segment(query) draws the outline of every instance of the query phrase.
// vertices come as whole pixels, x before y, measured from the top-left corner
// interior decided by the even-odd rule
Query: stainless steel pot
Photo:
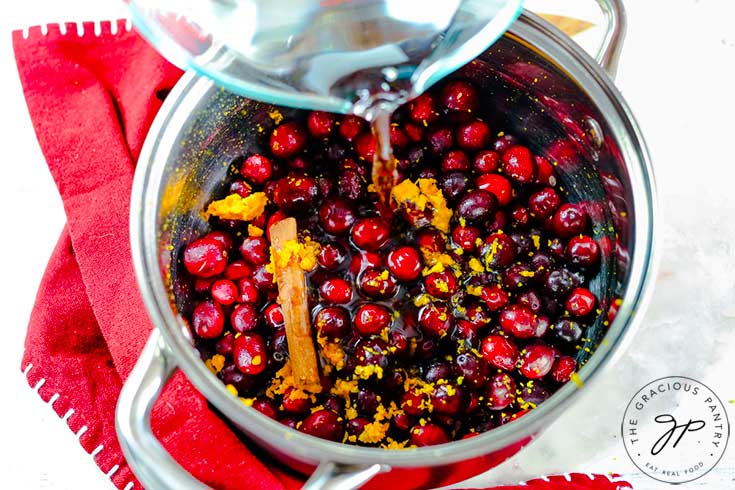
[[[479,474],[515,454],[555,419],[580,390],[570,382],[537,408],[516,421],[473,438],[433,447],[396,451],[351,446],[325,441],[294,431],[248,407],[244,407],[205,366],[192,344],[192,337],[182,317],[191,307],[180,265],[180,251],[188,241],[208,230],[199,212],[214,193],[223,187],[229,161],[257,147],[256,125],[270,125],[269,106],[232,95],[205,79],[186,73],[168,97],[153,124],[138,163],[131,204],[131,238],[136,271],[142,294],[155,327],[138,363],[125,384],[118,403],[116,419],[118,435],[128,462],[143,485],[150,489],[207,489],[178,465],[152,435],[149,418],[152,405],[175,369],[181,369],[201,393],[233,424],[265,450],[304,473],[317,468],[305,488],[349,489],[362,485],[419,488],[448,484]],[[603,303],[623,298],[616,319],[606,328],[603,313],[587,334],[599,347],[578,373],[581,383],[590,382],[622,347],[641,315],[654,269],[654,184],[648,155],[634,118],[608,75],[568,37],[533,14],[524,13],[503,38],[462,72],[480,86],[501,119],[495,124],[521,135],[538,152],[558,161],[557,171],[570,200],[584,202],[593,219],[595,234],[604,251],[601,272],[591,283]],[[619,0],[598,0],[609,18],[609,30],[597,60],[607,71],[614,71],[624,27],[624,14]]]

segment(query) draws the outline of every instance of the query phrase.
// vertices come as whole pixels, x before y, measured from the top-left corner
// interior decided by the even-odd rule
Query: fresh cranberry
[[[224,278],[235,281],[236,280],[251,276],[254,270],[243,260],[238,259],[228,264],[224,272]]]
[[[470,170],[470,164],[469,160],[464,152],[459,150],[453,150],[445,154],[441,162],[441,171],[444,173],[449,173],[455,171],[460,171],[465,172]]]
[[[529,209],[519,204],[514,206],[511,210],[510,214],[513,226],[523,226],[528,224],[530,216]]]
[[[433,363],[427,368],[423,375],[426,382],[431,383],[436,383],[440,381],[445,382],[452,374],[452,365],[448,362],[442,361]]]
[[[443,337],[448,331],[451,325],[452,318],[449,311],[448,307],[439,303],[431,303],[421,308],[419,312],[419,324],[423,332],[427,335],[434,337]]]
[[[377,268],[382,266],[383,262],[381,256],[375,253],[364,251],[353,256],[350,265],[349,271],[353,276],[357,276],[362,272],[370,268]]]
[[[538,314],[542,306],[542,301],[540,296],[537,291],[533,290],[529,290],[523,292],[519,294],[517,300],[516,300],[519,305],[527,307],[530,310],[535,314]]]
[[[442,127],[436,129],[430,133],[428,138],[430,147],[434,154],[439,155],[444,153],[452,148],[454,144],[452,130],[446,127]]]
[[[534,216],[542,220],[547,218],[552,215],[561,204],[561,199],[555,190],[550,187],[546,187],[531,195],[528,202],[529,209]]]
[[[389,363],[389,354],[390,352],[387,344],[383,340],[375,338],[365,338],[360,341],[355,349],[354,356],[356,363],[361,366],[367,366],[371,365],[378,366],[385,369]]]
[[[446,241],[443,235],[438,230],[432,229],[425,229],[418,232],[415,239],[421,251],[425,253],[440,253],[444,251],[446,246]]]
[[[516,384],[512,377],[505,373],[499,373],[492,377],[486,387],[485,399],[489,410],[501,410],[505,409],[515,401],[516,391]]]
[[[485,307],[478,303],[472,303],[467,305],[465,314],[467,319],[477,327],[482,327],[489,324],[491,322],[491,318],[489,312]]]
[[[586,227],[587,221],[587,214],[578,204],[563,204],[554,214],[552,224],[553,229],[556,234],[563,238],[568,238],[583,233]]]
[[[273,200],[281,209],[287,212],[303,212],[311,207],[318,195],[319,189],[315,179],[302,173],[293,172],[278,181],[275,190]]]
[[[355,151],[360,158],[369,162],[373,161],[376,149],[376,143],[375,138],[371,132],[366,132],[357,136],[354,141]]]
[[[507,288],[515,290],[520,290],[529,286],[536,275],[531,266],[525,263],[516,263],[506,269],[503,273],[503,283]]]
[[[357,417],[347,421],[345,427],[346,432],[350,435],[354,436],[358,436],[363,433],[367,425],[371,423],[370,419],[363,417]]]
[[[481,241],[481,231],[479,228],[472,226],[456,226],[452,231],[452,241],[466,252],[474,252]]]
[[[550,373],[550,377],[555,381],[559,383],[565,383],[569,381],[572,375],[576,370],[577,365],[575,359],[569,356],[561,356],[555,361]]]
[[[262,237],[249,237],[244,240],[240,247],[240,253],[247,262],[255,266],[267,263],[270,257],[270,247],[266,239]]]
[[[226,279],[221,279],[214,282],[211,287],[211,295],[214,300],[223,305],[229,305],[235,302],[239,293],[236,285],[233,281]]]
[[[314,111],[309,113],[307,120],[307,126],[311,135],[317,138],[327,138],[330,136],[336,121],[335,115],[331,113],[320,111]]]
[[[501,312],[499,319],[500,326],[507,332],[518,338],[523,339],[532,337],[535,331],[537,319],[531,310],[524,306],[516,305],[510,305]]]
[[[350,229],[356,220],[356,215],[353,207],[351,203],[345,199],[335,197],[324,201],[319,210],[319,220],[321,225],[327,233],[335,235],[343,235],[349,232]]]
[[[458,145],[470,151],[476,151],[488,146],[491,139],[490,128],[485,122],[477,120],[463,125],[457,129],[456,138]]]
[[[343,246],[336,242],[332,242],[321,246],[320,250],[317,257],[317,260],[320,266],[327,270],[331,271],[336,269],[342,265],[347,259],[347,254]]]
[[[541,338],[545,336],[549,329],[551,325],[551,321],[547,315],[539,314],[537,317],[537,324],[536,329],[534,333],[534,337]]]
[[[387,259],[387,266],[391,273],[400,281],[412,281],[418,278],[421,272],[422,268],[421,258],[418,251],[414,248],[409,246],[401,246],[389,253]]]
[[[579,267],[588,268],[593,266],[597,261],[599,254],[599,249],[598,245],[592,237],[584,235],[572,237],[569,241],[566,248],[566,257],[572,265]]]
[[[434,98],[429,94],[422,94],[409,103],[408,109],[410,118],[414,121],[425,126],[431,124],[437,120],[439,116],[435,109],[435,105]]]
[[[575,343],[579,341],[583,334],[583,330],[580,324],[576,321],[569,318],[563,318],[556,322],[554,330],[555,335],[562,340],[569,343]]]
[[[278,421],[282,424],[292,429],[297,430],[301,421],[298,418],[294,417],[283,417]]]
[[[243,163],[240,169],[241,175],[247,180],[253,184],[258,185],[262,185],[269,181],[273,175],[273,166],[270,160],[266,156],[259,154],[255,154],[248,157]]]
[[[338,194],[342,197],[352,201],[357,201],[364,197],[366,193],[367,186],[365,178],[361,175],[359,171],[353,169],[349,169],[344,171],[339,175],[337,183]]]
[[[462,319],[457,319],[454,330],[452,333],[452,339],[457,340],[461,340],[465,343],[475,347],[478,343],[478,335],[477,333],[478,327],[468,320]]]
[[[242,396],[256,388],[258,378],[249,374],[245,374],[239,370],[235,363],[225,365],[223,369],[220,373],[220,376],[225,385],[231,384],[237,389],[238,393]]]
[[[353,115],[347,115],[342,118],[339,127],[339,132],[343,139],[350,142],[366,128],[365,120]]]
[[[423,138],[424,131],[423,127],[416,124],[409,123],[405,123],[403,127],[405,133],[409,141],[415,143],[421,141]]]
[[[230,322],[234,330],[240,333],[256,329],[260,324],[261,316],[257,309],[251,304],[238,304],[231,313],[230,318]]]
[[[221,307],[215,301],[203,301],[196,306],[192,314],[192,324],[194,331],[199,338],[211,339],[219,337],[222,333],[224,327],[225,317]]]
[[[495,233],[486,238],[485,243],[481,250],[485,263],[496,269],[509,266],[516,258],[516,244],[509,235],[502,233]]]
[[[517,347],[511,340],[506,337],[498,335],[491,335],[483,339],[481,351],[484,358],[492,365],[498,368],[510,371],[514,368],[518,361],[519,357],[519,353]]]
[[[455,415],[459,414],[463,407],[463,391],[461,387],[445,384],[440,384],[434,388],[431,398],[434,413],[445,415]]]
[[[560,268],[551,271],[546,278],[544,286],[544,289],[546,293],[558,298],[567,296],[577,284],[575,276],[570,271],[565,268]]]
[[[240,180],[234,180],[229,187],[229,194],[236,194],[243,198],[245,198],[252,194],[252,187],[244,181]]]
[[[484,286],[481,290],[481,298],[485,303],[488,309],[492,312],[499,311],[507,305],[509,301],[509,295],[498,285],[492,285],[488,286]]]
[[[188,272],[197,277],[206,278],[212,277],[221,274],[227,266],[227,253],[222,243],[215,239],[206,237],[194,241],[185,247],[183,258],[183,262]]]
[[[494,172],[497,170],[500,164],[500,155],[496,151],[489,150],[479,152],[475,157],[474,162],[474,167],[475,171],[481,174],[486,174]]]
[[[396,279],[387,268],[368,268],[359,275],[358,280],[359,287],[361,292],[368,297],[378,299],[386,299],[394,296],[398,288],[398,284]]]
[[[348,334],[350,330],[350,317],[349,313],[345,308],[337,306],[332,306],[321,309],[317,314],[314,322],[318,331],[327,337],[334,339],[338,339],[342,338]]]
[[[470,180],[465,173],[458,171],[442,175],[439,180],[439,185],[442,191],[443,196],[450,202],[454,202],[470,188]]]
[[[253,402],[252,407],[253,408],[272,419],[277,419],[278,413],[278,408],[273,400],[268,399],[266,398],[260,397]]]
[[[426,290],[429,294],[440,299],[448,299],[457,291],[458,285],[457,279],[451,271],[443,271],[430,274],[424,279]]]
[[[498,200],[492,193],[478,189],[470,191],[461,198],[457,206],[456,210],[460,218],[464,218],[467,222],[472,223],[479,222],[490,218],[496,210],[498,205]]]
[[[521,184],[527,184],[533,182],[536,172],[536,167],[531,153],[526,147],[520,146],[514,146],[507,150],[502,156],[502,166],[504,173],[508,175],[511,179]]]
[[[353,243],[358,247],[364,250],[371,251],[376,251],[384,245],[390,236],[390,225],[381,219],[376,217],[369,217],[358,220],[353,226],[351,234]]]
[[[596,299],[593,293],[591,293],[587,288],[575,288],[566,299],[565,305],[570,314],[581,318],[589,315],[593,311],[596,304]]]
[[[277,289],[274,279],[273,274],[266,270],[266,264],[261,265],[256,267],[253,271],[252,278],[255,283],[257,288],[261,291],[273,291]]]
[[[289,386],[283,395],[282,406],[285,411],[292,414],[302,414],[308,412],[312,406],[311,400],[302,393],[298,392],[293,388]]]
[[[462,353],[457,356],[455,360],[455,368],[459,376],[464,377],[463,384],[471,389],[477,389],[485,385],[488,380],[490,371],[488,363],[483,359],[471,353]]]
[[[507,134],[501,134],[493,143],[493,149],[501,155],[509,149],[514,146],[518,145],[518,140],[513,135]]]
[[[323,281],[319,288],[320,295],[323,300],[331,304],[346,304],[351,301],[353,292],[351,284],[347,281],[341,278],[331,278]]]
[[[266,367],[267,363],[265,342],[261,336],[255,333],[244,333],[235,339],[234,349],[233,353],[235,363],[238,369],[245,374],[255,375],[261,373]]]
[[[446,432],[440,426],[433,423],[427,423],[423,425],[415,425],[410,431],[410,443],[415,446],[421,447],[442,444],[450,442],[450,440]]]
[[[284,322],[283,311],[278,303],[272,303],[266,307],[264,311],[264,316],[266,324],[272,329],[276,330],[284,326]]]
[[[519,363],[519,370],[526,378],[533,379],[539,379],[545,376],[551,371],[554,361],[554,350],[546,344],[532,344],[525,348],[521,356]]]
[[[289,158],[302,150],[305,145],[307,138],[307,134],[304,128],[299,123],[291,121],[283,124],[273,130],[270,139],[270,148],[272,153],[276,156],[282,158]]]
[[[359,306],[355,313],[354,320],[354,324],[357,331],[363,336],[378,335],[386,328],[390,326],[391,322],[391,313],[384,307],[377,304],[368,303]]]
[[[452,111],[465,112],[471,112],[476,110],[479,104],[479,95],[475,87],[467,82],[458,80],[454,80],[446,84],[441,93],[441,99],[443,106]]]
[[[406,147],[409,143],[409,138],[407,134],[404,130],[399,127],[395,125],[391,125],[390,129],[390,133],[389,137],[391,146],[395,149],[400,150]]]
[[[412,389],[411,390],[405,391],[401,400],[401,408],[406,414],[415,416],[423,414],[424,409],[421,405],[425,405],[425,396]]]
[[[513,196],[513,190],[510,181],[506,178],[500,175],[487,173],[479,176],[476,180],[477,188],[484,191],[492,193],[496,198],[500,206],[505,206],[509,204]]]
[[[555,186],[557,182],[553,165],[545,158],[541,156],[534,156],[534,160],[536,164],[537,170],[536,183],[549,186]]]

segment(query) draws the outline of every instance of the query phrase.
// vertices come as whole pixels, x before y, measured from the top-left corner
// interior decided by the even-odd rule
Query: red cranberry
[[[442,444],[450,442],[449,438],[445,431],[440,426],[433,423],[427,423],[424,425],[415,425],[410,431],[410,443],[415,446],[421,447]]]
[[[236,338],[233,351],[235,364],[239,370],[245,374],[254,375],[261,373],[266,368],[267,362],[265,342],[261,336],[255,333],[244,333]]]
[[[477,345],[478,339],[477,331],[478,327],[468,320],[462,319],[457,319],[454,330],[451,337],[455,340],[461,340],[473,347]]]
[[[400,150],[406,147],[409,143],[409,138],[407,134],[404,130],[399,127],[395,125],[391,125],[390,130],[390,141],[392,148]]]
[[[528,290],[518,295],[517,302],[520,306],[524,306],[531,310],[534,314],[538,314],[542,306],[542,301],[540,295],[534,290]]]
[[[444,237],[438,230],[432,229],[425,229],[418,232],[415,238],[420,250],[425,253],[440,253],[444,251],[446,246],[446,242]]]
[[[498,311],[506,306],[509,301],[509,295],[498,285],[492,285],[488,286],[484,286],[481,290],[481,298],[485,303],[488,309],[492,312]]]
[[[260,324],[260,314],[257,309],[251,304],[238,304],[231,313],[230,318],[230,322],[234,330],[238,332],[244,332],[256,329]]]
[[[544,289],[546,293],[558,298],[567,296],[577,284],[576,278],[570,271],[565,268],[559,268],[551,271],[546,278],[544,285]]]
[[[375,338],[367,338],[361,340],[358,344],[353,355],[358,365],[363,366],[373,365],[385,368],[389,365],[389,360],[388,356],[390,352],[388,346],[383,340]]]
[[[456,226],[452,231],[452,241],[466,252],[474,252],[481,241],[481,232],[479,228],[472,226]]]
[[[597,261],[599,254],[599,247],[593,238],[585,235],[572,237],[568,243],[566,249],[566,256],[570,263],[578,267],[588,268],[594,265]]]
[[[531,310],[524,306],[516,305],[510,305],[501,312],[499,319],[500,326],[507,332],[518,338],[523,339],[533,337],[536,327],[537,319]]]
[[[425,282],[426,290],[430,295],[440,299],[448,299],[457,291],[458,285],[457,279],[451,271],[443,271],[429,274],[424,280]]]
[[[259,265],[267,263],[269,261],[270,253],[270,247],[266,239],[262,237],[249,237],[244,240],[240,247],[240,252],[242,255],[244,260],[253,265]]]
[[[461,387],[446,384],[442,384],[435,387],[431,396],[431,400],[433,408],[433,412],[442,415],[455,415],[459,414],[463,407],[463,391]]]
[[[230,305],[237,299],[238,293],[237,287],[233,281],[226,279],[221,279],[214,282],[211,287],[211,295],[214,300],[223,305]]]
[[[377,304],[368,303],[358,307],[354,317],[354,324],[357,331],[363,336],[378,335],[386,328],[390,326],[391,322],[391,314],[386,308]]]
[[[468,320],[472,323],[477,327],[482,327],[489,324],[491,322],[491,318],[489,312],[481,304],[477,303],[472,303],[467,305],[465,314]]]
[[[470,191],[461,198],[456,209],[459,217],[463,218],[468,222],[473,223],[482,221],[490,218],[496,210],[498,205],[498,201],[496,197],[489,192],[477,189]]]
[[[497,199],[500,206],[505,206],[509,204],[513,196],[513,191],[512,186],[509,180],[501,175],[493,174],[482,174],[476,180],[477,188],[484,191],[492,193]]]
[[[308,412],[312,406],[310,399],[302,394],[297,392],[292,387],[287,389],[283,396],[282,405],[283,410],[292,414],[302,414]]]
[[[469,160],[464,152],[459,150],[453,150],[446,153],[442,159],[441,166],[441,171],[445,173],[456,171],[467,172],[470,168],[470,164]]]
[[[324,281],[320,286],[319,290],[321,298],[325,301],[332,304],[346,304],[350,302],[352,298],[352,287],[349,282],[341,278],[331,278]]]
[[[511,215],[512,223],[515,226],[523,226],[528,224],[530,215],[528,208],[520,205],[517,205],[512,208],[510,215]]]
[[[338,179],[337,187],[339,195],[345,198],[353,201],[357,201],[366,195],[366,182],[363,176],[356,170],[348,169],[341,173]]]
[[[502,157],[502,167],[505,174],[515,181],[521,184],[527,184],[533,182],[536,172],[536,167],[531,153],[526,147],[520,146],[514,146],[507,150]]]
[[[442,380],[446,381],[452,374],[452,366],[447,362],[435,362],[429,366],[423,376],[425,380],[429,383],[436,383]]]
[[[370,419],[363,417],[357,417],[346,422],[346,430],[348,434],[354,436],[358,436],[363,433],[367,425],[371,423]]]
[[[278,413],[278,409],[274,401],[269,399],[260,397],[253,402],[252,408],[256,409],[261,413],[273,419],[277,419]]]
[[[258,377],[242,373],[235,364],[227,364],[220,373],[220,377],[224,383],[233,385],[241,396],[256,388]]]
[[[222,333],[224,326],[225,317],[221,307],[215,301],[203,301],[196,306],[192,314],[192,326],[197,336],[207,339],[211,339],[219,337]]]
[[[471,112],[476,110],[479,104],[479,95],[475,87],[467,82],[459,80],[454,80],[446,84],[441,93],[441,100],[444,106],[451,111],[466,112]]]
[[[299,424],[301,421],[295,417],[284,417],[279,420],[280,423],[292,429],[297,430],[298,430]]]
[[[320,266],[327,270],[331,271],[336,269],[344,263],[347,258],[346,252],[343,246],[335,242],[334,242],[323,245],[320,249],[317,259]]]
[[[504,134],[498,137],[493,143],[493,149],[500,154],[502,154],[512,147],[518,145],[518,140],[512,135],[508,134]]]
[[[437,120],[439,116],[435,109],[435,105],[433,97],[429,94],[422,94],[409,103],[408,109],[410,118],[414,121],[425,126],[429,125]]]
[[[207,278],[221,274],[227,265],[227,253],[222,243],[214,238],[205,237],[194,241],[186,246],[183,256],[183,262],[188,272],[197,277]]]
[[[587,288],[575,288],[566,299],[565,305],[570,314],[581,318],[589,315],[594,310],[596,303],[596,299],[593,293],[591,293]]]
[[[292,170],[305,171],[311,168],[311,163],[305,159],[297,156],[293,158],[288,161],[288,168]],[[325,195],[328,194],[328,187],[324,193]],[[320,188],[321,190],[322,183],[320,183]]]
[[[216,280],[216,278],[195,278],[194,283],[194,291],[198,294],[204,294],[209,292],[212,285]]]
[[[553,165],[545,158],[540,156],[534,156],[534,160],[537,166],[537,170],[536,183],[543,185],[555,186],[557,182]]]
[[[255,283],[257,288],[261,291],[273,291],[277,289],[274,279],[273,275],[265,269],[267,265],[263,264],[256,267],[253,272],[252,278]]]
[[[376,149],[376,142],[373,134],[368,131],[357,136],[354,141],[355,151],[360,158],[369,162],[373,161]]]
[[[444,153],[452,148],[454,144],[452,130],[445,127],[435,129],[435,130],[429,134],[428,138],[430,147],[434,154],[439,155]]]
[[[273,198],[273,201],[283,210],[289,212],[303,212],[311,207],[318,195],[319,189],[314,178],[300,173],[294,172],[279,180],[278,179]]]
[[[561,356],[555,361],[550,373],[550,377],[555,381],[559,383],[565,383],[571,379],[571,376],[576,370],[577,365],[575,359],[569,356]]]
[[[324,201],[319,210],[319,217],[320,223],[326,232],[335,235],[343,235],[349,232],[349,230],[356,221],[356,215],[352,205],[349,201],[336,197]]]
[[[371,252],[364,252],[364,251],[353,256],[350,265],[349,271],[353,276],[357,276],[362,272],[370,268],[382,267],[383,263],[381,256]]]
[[[272,329],[276,330],[284,326],[284,322],[283,311],[278,303],[272,303],[266,307],[264,311],[264,317],[267,325]]]
[[[491,173],[496,171],[500,164],[500,154],[491,150],[479,152],[475,157],[474,162],[474,168],[476,172],[483,174]]]
[[[228,233],[219,230],[215,230],[207,234],[206,237],[213,239],[221,243],[227,253],[230,254],[234,247],[233,241],[231,237]]]
[[[256,185],[263,185],[273,177],[273,165],[269,159],[263,155],[259,154],[255,154],[248,157],[243,163],[240,169],[241,175],[250,182]]]
[[[215,347],[215,351],[219,354],[228,357],[232,354],[234,347],[234,335],[228,332],[224,335],[216,342]]]
[[[516,391],[516,384],[512,377],[505,373],[499,373],[491,378],[486,388],[485,398],[488,408],[492,410],[501,410],[505,409],[515,401]]]
[[[554,362],[554,350],[546,344],[533,344],[526,347],[522,353],[519,366],[519,370],[526,378],[533,379],[540,379],[550,372]]]
[[[583,332],[581,325],[577,321],[567,318],[562,318],[555,324],[554,332],[557,337],[562,340],[569,343],[576,343],[581,339]]]
[[[421,308],[419,312],[419,324],[424,334],[434,337],[443,337],[448,331],[451,325],[452,318],[449,311],[448,307],[439,303],[431,303]]]
[[[470,151],[476,151],[488,146],[491,139],[490,128],[485,122],[477,120],[460,126],[457,130],[456,137],[458,145]]]
[[[408,246],[401,246],[389,253],[387,259],[387,266],[391,273],[400,281],[413,281],[420,275],[422,268],[421,259],[419,253],[415,248]]]
[[[487,383],[489,377],[490,371],[488,363],[483,359],[471,353],[462,353],[457,356],[455,362],[455,367],[458,375],[464,377],[463,384],[471,389],[477,389],[483,386]]]
[[[529,265],[524,263],[517,263],[507,268],[503,273],[503,284],[510,289],[519,290],[528,287],[535,275],[535,273]]]
[[[376,251],[384,245],[390,236],[390,225],[381,219],[376,217],[369,217],[358,220],[354,225],[351,233],[353,243],[358,247],[364,250],[371,251]]]
[[[404,131],[409,141],[414,143],[418,142],[422,140],[424,131],[422,127],[416,124],[408,123],[404,123]]]
[[[455,201],[469,189],[470,181],[465,173],[457,171],[442,175],[439,180],[439,185],[445,198],[451,202]]]
[[[335,115],[327,112],[319,111],[312,111],[307,118],[307,127],[312,136],[319,138],[327,138],[330,136],[336,121]]]
[[[539,338],[543,338],[550,328],[551,324],[549,317],[545,315],[541,314],[537,316],[537,325],[536,330],[534,333],[534,337]]]
[[[233,281],[247,277],[252,276],[253,270],[245,261],[238,259],[228,264],[224,272],[224,277]]]
[[[339,127],[340,135],[347,141],[351,142],[356,136],[362,132],[366,125],[364,119],[358,117],[353,115],[347,115],[342,118]]]
[[[270,139],[270,147],[273,154],[278,157],[283,158],[289,158],[302,150],[305,145],[307,138],[307,134],[304,128],[298,123],[293,121],[285,123],[280,126],[275,128],[272,133]]]
[[[349,313],[345,308],[337,306],[322,308],[317,314],[314,322],[318,331],[325,336],[334,339],[340,339],[346,336],[350,330],[350,317]]]
[[[483,339],[481,351],[484,358],[492,365],[500,369],[509,370],[513,370],[518,361],[519,355],[517,347],[511,340],[506,337],[497,335],[491,335]]]
[[[553,217],[552,225],[554,232],[562,238],[566,238],[583,233],[586,227],[587,221],[587,215],[580,205],[574,204],[563,204],[555,213]]]
[[[402,395],[401,404],[401,409],[408,415],[414,415],[412,416],[422,415],[425,409],[421,406],[425,404],[425,395],[419,393],[415,390],[408,390]]]
[[[516,257],[516,244],[509,235],[502,233],[495,233],[486,238],[485,243],[482,248],[482,252],[485,263],[491,267],[497,269],[506,267],[513,263]]]
[[[371,268],[365,270],[359,275],[358,282],[361,292],[365,295],[371,298],[382,299],[386,299],[394,296],[397,291],[398,287],[396,278],[390,274],[389,270],[384,268]]]
[[[561,199],[555,190],[550,187],[546,187],[531,195],[529,199],[528,205],[531,212],[536,217],[540,219],[545,219],[552,215],[561,204]]]
[[[229,194],[236,194],[243,198],[248,197],[252,192],[252,187],[244,181],[240,180],[234,180],[229,187]]]

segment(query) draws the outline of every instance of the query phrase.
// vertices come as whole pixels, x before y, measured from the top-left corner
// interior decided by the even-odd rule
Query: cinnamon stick
[[[318,370],[317,357],[312,337],[308,304],[305,275],[299,264],[299,257],[291,256],[284,267],[280,260],[274,260],[276,281],[278,286],[278,302],[282,308],[291,365],[292,374],[296,385],[302,389],[313,392],[320,392],[320,379]],[[270,229],[271,242],[276,255],[283,252],[286,242],[298,240],[296,220],[292,218],[287,218],[272,225]]]

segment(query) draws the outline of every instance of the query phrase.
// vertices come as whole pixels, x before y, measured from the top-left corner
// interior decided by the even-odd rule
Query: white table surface
[[[637,116],[648,141],[656,169],[664,225],[659,236],[663,259],[652,303],[632,347],[604,380],[587,387],[580,401],[523,453],[496,469],[470,482],[475,485],[511,482],[547,472],[563,471],[620,472],[629,476],[640,490],[668,488],[663,484],[639,475],[628,459],[617,434],[625,404],[642,385],[661,376],[684,374],[708,384],[726,403],[731,422],[735,417],[735,384],[732,375],[735,371],[735,202],[734,186],[735,98],[733,94],[735,71],[735,3],[728,0],[628,0],[629,32],[617,82]],[[122,4],[115,1],[28,0],[14,3],[0,18],[0,158],[5,177],[0,180],[0,203],[4,223],[0,249],[0,304],[4,350],[0,358],[0,384],[3,394],[0,410],[0,489],[62,489],[113,488],[62,421],[28,386],[19,369],[26,324],[45,265],[65,220],[61,203],[34,136],[16,73],[10,39],[10,30],[44,22],[114,19],[126,15]],[[735,450],[732,441],[716,472],[678,489],[735,489]],[[594,18],[594,8],[588,2],[529,0],[530,6],[563,12],[565,8]],[[582,37],[582,43],[593,42],[594,32]]]

